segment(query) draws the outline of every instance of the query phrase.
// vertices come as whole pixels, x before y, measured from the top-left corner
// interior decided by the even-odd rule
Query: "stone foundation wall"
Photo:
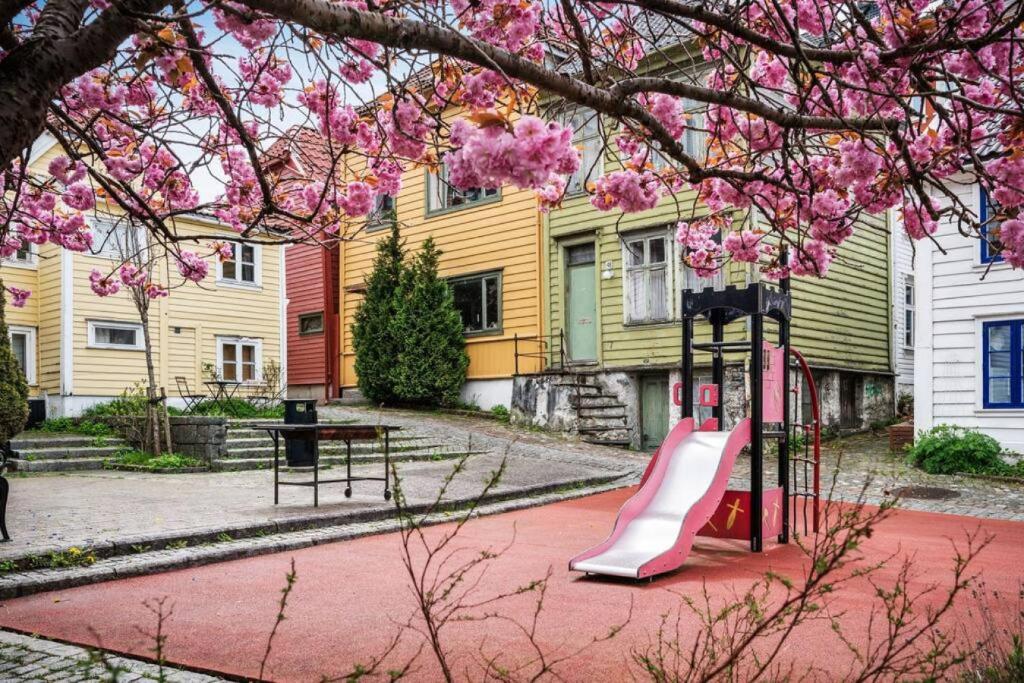
[[[173,446],[176,453],[193,457],[201,460],[208,464],[213,460],[226,454],[227,420],[222,417],[184,416],[170,417],[171,433]]]
[[[514,377],[511,402],[510,417],[513,424],[540,428],[551,431],[575,432],[577,419],[576,412],[569,399],[573,394],[572,389],[561,385],[565,380],[565,376],[554,374],[519,376]]]

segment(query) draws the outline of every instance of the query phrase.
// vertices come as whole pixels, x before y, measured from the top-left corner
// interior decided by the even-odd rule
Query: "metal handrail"
[[[516,376],[520,374],[519,358],[533,358],[542,361],[541,371],[553,367],[556,349],[554,342],[557,337],[557,350],[560,369],[566,368],[565,341],[564,333],[561,329],[559,332],[546,335],[533,335],[521,336],[517,333],[514,334],[514,371]],[[535,345],[534,350],[530,351],[520,351],[520,341]]]

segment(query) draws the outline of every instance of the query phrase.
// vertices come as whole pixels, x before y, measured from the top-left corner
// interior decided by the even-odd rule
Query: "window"
[[[310,313],[302,314],[298,316],[298,333],[300,336],[305,335],[310,335],[324,332],[324,320],[322,312]]]
[[[990,198],[985,190],[981,188],[980,205],[980,233],[982,238],[980,242],[980,262],[984,264],[1002,262],[1003,258],[998,249],[989,242],[994,242],[998,247],[999,229],[1001,224],[1000,209]]]
[[[112,217],[96,217],[93,222],[92,229],[93,240],[91,248],[91,253],[96,256],[119,260],[123,260],[135,255],[139,249],[138,232],[132,229],[126,220],[117,220]]]
[[[458,278],[451,280],[455,306],[460,313],[466,335],[501,331],[501,273],[490,273],[476,276]]]
[[[23,240],[20,248],[11,256],[3,260],[5,264],[21,267],[34,267],[36,263],[36,246],[29,242]]]
[[[483,202],[499,196],[499,189],[487,189],[473,188],[466,190],[455,189],[448,181],[448,169],[447,164],[442,164],[438,173],[427,173],[428,203],[427,208],[429,212],[447,210],[471,205]]]
[[[36,384],[36,329],[31,327],[9,326],[9,336],[15,358],[25,377],[28,384],[32,385]]]
[[[624,282],[626,302],[626,323],[656,322],[669,320],[669,295],[671,290],[669,262],[670,245],[666,234],[629,238],[624,243],[625,278]]]
[[[220,263],[220,272],[219,281],[225,283],[247,285],[258,285],[257,274],[257,249],[255,245],[240,243],[230,243],[233,257]]]
[[[684,108],[687,114],[687,127],[682,141],[685,150],[688,155],[699,161],[703,161],[707,153],[707,137],[703,105],[693,100],[684,99]]]
[[[1022,351],[1022,336],[1024,336],[1024,320],[983,322],[983,404],[985,408],[1024,408],[1024,351]]]
[[[566,195],[579,194],[585,192],[588,184],[602,174],[602,159],[603,143],[601,137],[600,119],[597,113],[588,109],[578,109],[570,115],[563,116],[564,122],[574,130],[573,145],[580,150],[580,165],[578,170],[569,177],[566,188]]]
[[[905,347],[913,348],[914,343],[915,303],[915,297],[914,278],[910,275],[905,276],[904,291],[904,338],[903,342]]]
[[[88,346],[99,348],[140,350],[144,348],[142,325],[138,323],[98,321],[88,321]]]
[[[260,367],[261,345],[260,340],[231,337],[229,338],[218,338],[218,375],[222,381],[248,383],[260,381]]]
[[[395,200],[391,195],[381,194],[376,197],[373,210],[369,216],[367,222],[367,232],[383,229],[392,225],[395,220]]]

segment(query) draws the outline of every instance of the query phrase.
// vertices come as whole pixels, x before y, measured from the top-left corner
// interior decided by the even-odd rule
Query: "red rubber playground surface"
[[[166,596],[174,611],[165,624],[166,655],[171,662],[243,676],[256,676],[290,561],[294,557],[298,579],[276,638],[265,676],[276,680],[309,681],[347,672],[354,662],[364,662],[385,648],[414,607],[401,561],[398,536],[389,534],[279,554],[42,594],[6,602],[0,608],[0,626],[143,656],[151,655],[152,640],[139,630],[152,630],[156,622],[142,601]],[[698,538],[692,557],[681,570],[648,583],[587,579],[566,570],[570,555],[603,539],[630,489],[471,521],[456,541],[467,552],[504,547],[516,534],[511,548],[490,566],[474,595],[484,597],[553,573],[537,636],[547,649],[564,652],[585,644],[625,618],[632,602],[632,620],[615,639],[595,645],[560,670],[564,679],[578,681],[628,679],[631,648],[647,645],[663,614],[679,605],[679,594],[697,595],[704,580],[715,599],[726,600],[769,568],[789,576],[800,576],[804,558],[796,547],[771,545],[763,555],[750,555],[742,542]],[[915,554],[916,586],[948,579],[952,560],[950,541],[977,527],[996,536],[976,564],[989,590],[1016,596],[1024,557],[1024,524],[917,512],[902,511],[882,524],[864,550],[876,561],[902,548]],[[501,652],[507,665],[531,657],[528,644],[505,620],[453,624],[446,642],[471,680],[481,678],[471,658]],[[840,677],[848,660],[825,622],[809,624],[788,640],[781,657],[803,670],[812,666],[825,669],[824,677]],[[836,601],[852,634],[863,633],[872,590],[863,583],[850,585]],[[521,596],[504,603],[500,611],[527,624],[534,598]],[[422,642],[416,634],[406,634],[389,663],[396,665]],[[435,680],[438,674],[425,650],[411,680]],[[684,616],[681,632],[693,634],[694,617]],[[996,604],[1009,613],[1018,608],[1014,600]]]

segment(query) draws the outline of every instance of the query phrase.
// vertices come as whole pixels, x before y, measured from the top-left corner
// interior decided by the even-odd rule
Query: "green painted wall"
[[[639,231],[670,225],[703,213],[703,206],[695,201],[695,193],[688,191],[662,201],[654,210],[625,216],[618,212],[600,212],[593,208],[586,197],[568,197],[560,208],[552,210],[545,218],[546,259],[547,329],[557,335],[563,325],[564,247],[587,241],[596,241],[596,274],[599,299],[598,362],[607,369],[678,365],[680,354],[681,331],[676,300],[672,321],[663,324],[625,325],[622,250],[623,237]],[[826,280],[799,278],[793,279],[794,305],[793,345],[803,351],[811,365],[881,372],[890,372],[890,266],[889,241],[885,218],[870,218],[841,249]],[[727,282],[743,286],[750,276],[745,264],[730,264]],[[743,339],[747,327],[741,321],[727,328],[728,339]],[[678,264],[671,288],[678,293],[684,266]],[[698,337],[710,338],[709,327],[698,325]],[[610,260],[612,277],[606,279],[601,275]]]

